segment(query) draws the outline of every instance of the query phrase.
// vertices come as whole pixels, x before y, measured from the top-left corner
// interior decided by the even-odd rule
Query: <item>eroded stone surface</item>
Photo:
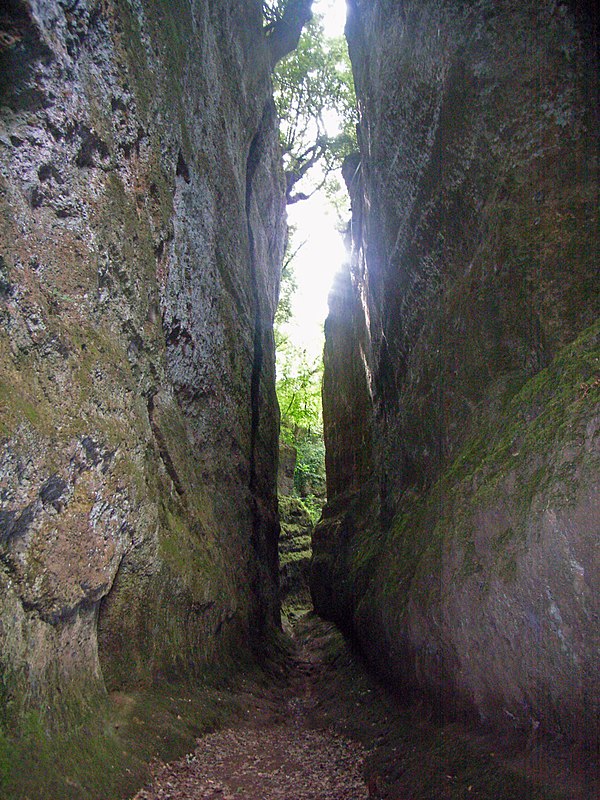
[[[284,193],[270,80],[270,62],[259,2],[86,2],[16,3],[1,17],[0,86],[0,421],[2,434],[0,544],[0,670],[10,709],[64,707],[70,694],[86,702],[105,687],[191,674],[242,639],[247,642],[278,619],[275,475],[277,435],[272,326],[284,237]]]
[[[338,281],[327,326],[325,393],[324,397],[329,503],[314,539],[313,592],[317,608],[357,635],[371,659],[400,686],[429,690],[435,703],[451,710],[462,704],[493,723],[593,742],[598,733],[598,562],[597,558],[599,446],[597,434],[599,380],[597,198],[597,66],[593,40],[598,21],[586,3],[369,3],[353,0],[347,27],[360,107],[360,155],[346,170],[353,200],[353,255],[348,274]]]

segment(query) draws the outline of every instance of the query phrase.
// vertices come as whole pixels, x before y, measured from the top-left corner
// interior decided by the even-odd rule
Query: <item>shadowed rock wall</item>
[[[332,292],[327,326],[324,404],[329,503],[314,538],[312,589],[317,609],[357,636],[371,660],[400,687],[429,691],[439,707],[471,709],[493,723],[585,741],[598,737],[599,567],[600,368],[597,145],[598,141],[597,20],[587,4],[543,2],[367,2],[352,0],[347,29],[360,109],[360,157],[346,167],[353,204],[351,264]]]
[[[274,388],[273,319],[285,233],[285,201],[270,80],[270,57],[262,32],[261,2],[185,0],[120,0],[43,3],[14,0],[0,14],[0,412],[0,681],[3,702],[13,716],[25,707],[45,708],[56,718],[73,699],[85,705],[110,688],[196,674],[206,662],[256,639],[279,620],[277,581],[276,455],[278,418]]]

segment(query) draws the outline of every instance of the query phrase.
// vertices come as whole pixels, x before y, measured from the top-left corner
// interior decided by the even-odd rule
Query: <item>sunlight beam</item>
[[[323,324],[328,312],[327,298],[335,275],[347,256],[339,228],[340,221],[322,189],[318,190],[310,199],[288,206],[288,222],[295,231],[292,249],[305,242],[294,259],[294,272],[298,287],[292,301],[292,318],[285,330],[295,344],[305,350],[311,359],[321,356],[323,347]],[[343,36],[346,14],[346,0],[314,0],[313,11],[321,16],[325,33],[328,38]],[[333,111],[326,123],[332,134],[339,125],[339,117]]]

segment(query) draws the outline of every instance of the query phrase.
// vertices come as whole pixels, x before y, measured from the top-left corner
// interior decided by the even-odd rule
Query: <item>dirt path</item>
[[[152,787],[142,789],[133,800],[233,800],[237,798],[253,800],[362,800],[370,797],[362,772],[366,750],[361,744],[338,733],[320,719],[317,710],[318,700],[314,692],[315,675],[326,669],[320,649],[313,639],[310,646],[305,642],[292,660],[286,682],[254,695],[252,704],[238,725],[200,738],[194,753],[170,764],[156,766]]]
[[[595,800],[599,795],[598,774],[586,758],[552,752],[532,744],[520,750],[479,731],[453,724],[434,722],[425,706],[404,706],[373,681],[333,627],[309,615],[296,628],[297,650],[291,659],[285,680],[277,677],[268,687],[254,686],[245,699],[245,715],[231,727],[201,737],[194,752],[171,764],[155,764],[153,781],[132,800],[330,800]]]

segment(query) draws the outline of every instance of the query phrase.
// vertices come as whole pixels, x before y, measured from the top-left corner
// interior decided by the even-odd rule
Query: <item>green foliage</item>
[[[281,363],[283,371],[277,379],[277,393],[281,411],[281,423],[280,436],[283,441],[295,448],[297,455],[294,479],[294,494],[302,497],[313,522],[318,521],[325,496],[325,453],[323,437],[321,401],[321,385],[323,365],[320,358],[311,363],[305,354],[287,340],[284,351],[278,351],[278,364]]]
[[[321,393],[323,362],[321,357],[310,358],[305,350],[295,344],[285,328],[292,318],[292,299],[296,286],[293,265],[294,254],[288,251],[282,276],[281,297],[275,320],[275,337],[277,349],[277,376],[276,387],[281,416],[280,436],[282,441],[292,446],[297,454],[294,482],[295,493],[304,498],[313,522],[319,517],[325,494],[325,456],[323,436]]]
[[[0,728],[0,789],[6,786],[11,773],[11,767],[14,757],[12,745],[2,728]]]
[[[325,37],[320,19],[316,14],[303,31],[297,48],[279,63],[274,73],[275,99],[280,119],[280,136],[287,180],[288,202],[294,202],[311,195],[295,191],[296,184],[310,172],[318,173],[317,188],[325,183],[330,173],[341,165],[344,158],[356,148],[356,125],[358,120],[353,79],[345,39],[341,37],[330,39]],[[318,164],[319,170],[313,170]]]
[[[278,351],[278,366],[277,393],[281,411],[281,423],[280,436],[283,441],[295,448],[297,455],[294,479],[294,489],[296,494],[304,498],[312,519],[316,522],[320,514],[325,494],[325,456],[322,421],[321,390],[323,363],[320,357],[312,361],[307,356],[306,352],[301,350],[287,338]]]
[[[325,453],[322,429],[317,432],[311,431],[302,431],[296,438],[297,462],[294,478],[294,486],[297,493],[305,499],[305,506],[314,522],[315,512],[319,517],[322,504],[319,499],[325,495],[325,477],[324,473]]]
[[[284,441],[295,446],[298,429],[309,432],[322,433],[321,386],[323,366],[321,358],[310,360],[305,351],[294,345],[288,337],[281,337],[277,353],[277,391],[281,414],[282,437]]]
[[[296,49],[277,64],[274,74],[275,101],[280,119],[280,136],[287,182],[287,197],[290,204],[304,198],[324,185],[331,200],[341,193],[339,183],[334,173],[348,154],[356,149],[356,131],[357,115],[353,79],[346,44],[344,38],[326,39],[320,17],[316,15],[305,27]],[[292,297],[297,287],[292,262],[301,245],[295,251],[288,249],[282,272],[280,301],[275,320],[275,337],[277,349],[277,392],[281,413],[281,439],[296,449],[297,459],[294,481],[296,494],[304,498],[314,520],[319,516],[325,494],[325,465],[321,400],[321,389],[323,366],[321,357],[312,358],[291,340],[288,324],[292,319]],[[282,18],[289,0],[269,0],[262,4],[266,30],[275,27]],[[295,188],[304,178],[309,194]]]
[[[297,430],[312,431],[317,434],[322,434],[321,388],[323,367],[322,358],[310,359],[306,351],[296,345],[289,334],[287,326],[293,319],[292,300],[297,287],[294,269],[294,259],[303,244],[292,249],[290,236],[282,270],[279,302],[274,321],[274,328],[277,358],[277,393],[281,414],[281,436],[286,443],[297,446]]]

